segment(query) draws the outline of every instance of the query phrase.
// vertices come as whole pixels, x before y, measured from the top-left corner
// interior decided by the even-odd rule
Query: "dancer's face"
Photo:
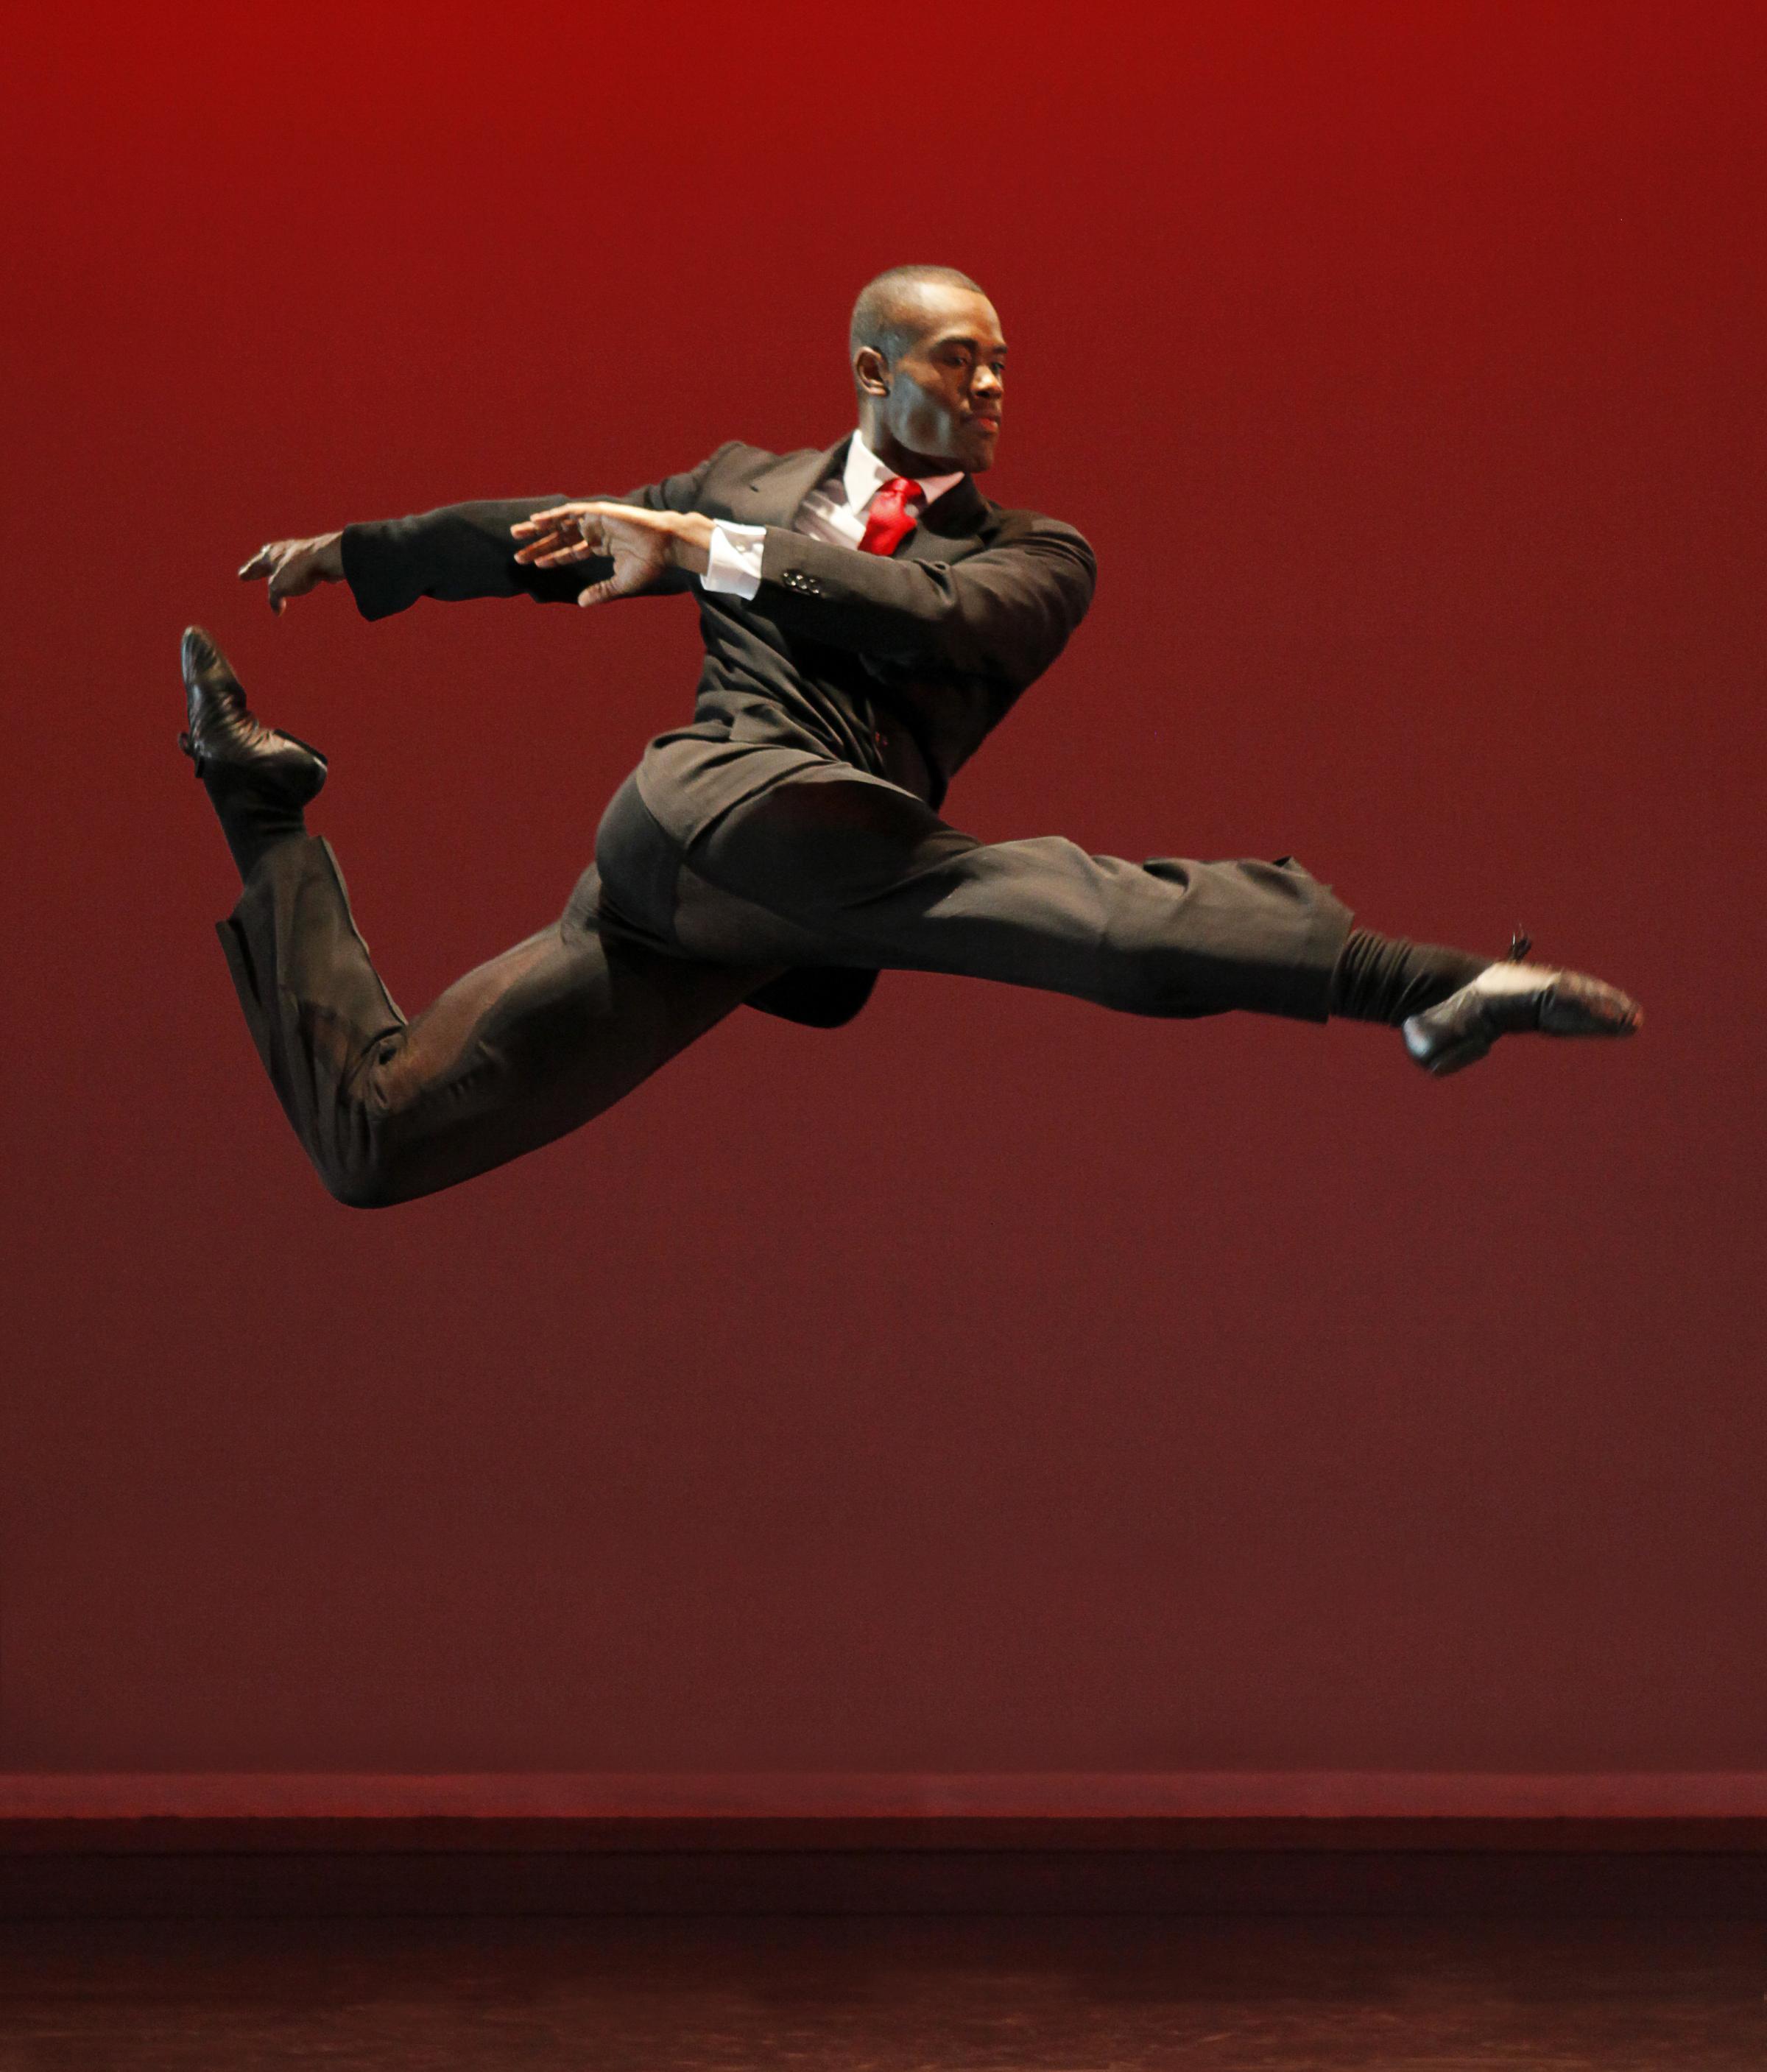
[[[916,320],[916,334],[892,362],[870,347],[860,349],[853,360],[867,440],[880,458],[906,474],[984,471],[992,465],[1001,431],[1006,345],[992,305],[980,294],[939,283],[921,283],[911,291],[908,306]]]

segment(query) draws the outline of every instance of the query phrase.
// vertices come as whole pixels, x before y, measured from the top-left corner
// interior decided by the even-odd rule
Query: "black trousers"
[[[260,1055],[297,1133],[331,1192],[352,1206],[386,1206],[453,1185],[558,1137],[606,1108],[737,1006],[789,970],[908,968],[965,975],[1055,991],[1138,1014],[1187,1018],[1239,1009],[1324,1022],[1333,968],[1351,926],[1349,910],[1294,861],[1126,861],[1091,855],[1058,837],[985,845],[948,825],[912,791],[812,752],[676,735],[662,738],[614,797],[598,831],[596,855],[557,920],[458,980],[412,1021],[401,1014],[376,973],[329,845],[310,837],[281,843],[263,857],[218,933]]]

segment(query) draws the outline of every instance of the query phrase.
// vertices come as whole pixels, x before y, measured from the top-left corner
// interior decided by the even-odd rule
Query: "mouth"
[[[1001,418],[999,413],[986,412],[972,412],[966,421],[968,425],[980,427],[997,434],[1001,429]]]

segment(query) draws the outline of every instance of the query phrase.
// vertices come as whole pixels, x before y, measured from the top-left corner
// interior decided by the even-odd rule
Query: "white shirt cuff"
[[[760,588],[766,528],[717,520],[713,525],[707,569],[702,579],[703,588],[708,592],[734,594],[746,599],[754,598]]]

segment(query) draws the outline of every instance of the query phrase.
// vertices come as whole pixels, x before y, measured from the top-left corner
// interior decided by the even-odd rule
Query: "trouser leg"
[[[1237,1008],[1321,1022],[1326,1018],[1332,970],[1350,927],[1350,911],[1292,861],[1206,862],[1168,857],[1140,865],[1092,854],[1058,837],[987,845],[949,826],[912,795],[881,783],[808,779],[783,783],[730,812],[686,848],[676,919],[677,940],[694,956],[767,956],[782,962],[912,968],[963,974],[1062,993],[1130,1012],[1195,1017]]]
[[[288,1117],[329,1190],[352,1206],[378,1207],[421,1196],[483,1172],[574,1129],[611,1104],[728,1013],[773,972],[664,956],[602,926],[594,872],[587,873],[561,919],[454,982],[423,1013],[408,1022],[386,993],[354,923],[343,882],[327,843],[310,838],[281,842],[258,865],[219,934],[255,1042]]]

